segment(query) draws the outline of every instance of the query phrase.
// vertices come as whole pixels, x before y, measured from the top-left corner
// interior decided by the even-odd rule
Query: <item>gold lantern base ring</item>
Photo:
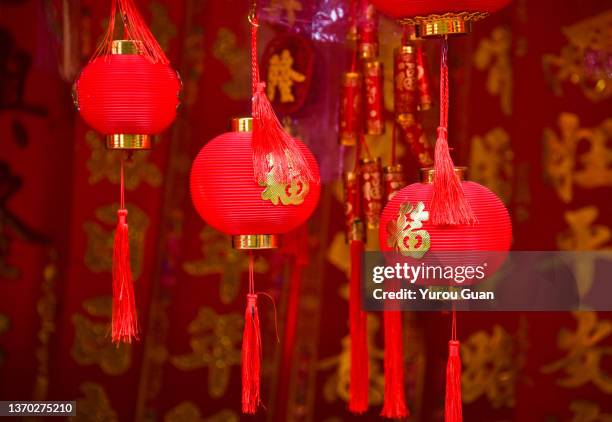
[[[113,134],[106,136],[106,148],[112,150],[144,150],[152,148],[151,136],[144,134]]]
[[[478,21],[488,16],[488,12],[451,12],[441,15],[434,14],[401,19],[399,22],[404,25],[415,25],[416,32],[416,36],[420,38],[441,37],[452,35],[459,35],[471,33],[472,22]]]
[[[233,248],[241,250],[272,249],[279,247],[278,246],[278,236],[274,234],[251,234],[249,235],[234,235],[232,238],[232,244]]]

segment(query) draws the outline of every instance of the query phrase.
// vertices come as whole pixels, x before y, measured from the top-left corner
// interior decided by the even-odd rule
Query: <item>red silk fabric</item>
[[[102,134],[157,134],[163,131],[172,123],[176,116],[176,109],[179,103],[180,82],[176,73],[168,64],[152,63],[142,55],[105,55],[97,58],[85,67],[76,84],[78,107],[81,115],[88,124]]]
[[[305,222],[314,210],[318,202],[320,191],[320,183],[311,182],[308,187],[308,191],[302,203],[297,205],[279,203],[275,205],[269,200],[262,199],[262,192],[267,188],[258,184],[254,177],[251,141],[252,132],[228,132],[218,136],[204,146],[194,161],[191,173],[191,196],[196,209],[205,221],[219,231],[233,235],[260,234],[276,234],[288,232]],[[319,170],[315,157],[301,141],[295,140],[305,159],[315,179],[319,181]]]

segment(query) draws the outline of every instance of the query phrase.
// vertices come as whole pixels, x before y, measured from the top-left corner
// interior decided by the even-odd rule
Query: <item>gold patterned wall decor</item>
[[[183,268],[185,272],[194,277],[201,277],[211,275],[219,275],[221,279],[219,289],[219,293],[222,303],[229,304],[235,300],[241,288],[241,278],[242,274],[248,272],[249,263],[249,259],[247,255],[233,248],[228,240],[227,236],[215,230],[210,226],[206,226],[200,233],[200,238],[202,242],[202,258],[195,260],[187,261],[183,263]],[[267,272],[269,267],[267,260],[262,257],[257,257],[254,264],[254,273],[263,274]]]
[[[112,298],[108,296],[101,296],[88,299],[83,302],[84,314],[76,313],[71,317],[75,328],[74,342],[71,349],[71,354],[77,364],[83,366],[96,365],[106,374],[116,376],[124,373],[131,367],[131,345],[124,343],[115,346],[110,340],[110,323],[112,311]]]
[[[231,76],[231,80],[222,86],[223,91],[231,100],[239,100],[249,98],[251,93],[250,78],[250,70],[249,53],[247,47],[238,47],[237,35],[228,28],[222,27],[218,31],[216,40],[213,45],[213,54],[216,59],[223,63]]]
[[[277,21],[281,20],[281,16],[292,28],[294,26],[296,19],[296,12],[303,11],[301,0],[271,0],[268,11],[273,19]]]
[[[470,164],[470,179],[485,186],[495,193],[507,204],[508,204],[512,196],[512,187],[514,176],[514,153],[511,146],[510,136],[502,127],[496,127],[487,132],[484,136],[474,136],[471,141]]]
[[[571,422],[612,422],[612,413],[604,413],[599,404],[585,400],[575,400],[570,403],[569,407],[572,414]]]
[[[342,349],[338,355],[325,358],[319,361],[317,365],[317,370],[325,374],[326,380],[323,389],[323,396],[327,402],[334,402],[339,399],[348,403],[349,397],[350,357],[350,336],[348,335],[341,339]],[[384,376],[383,369],[384,351],[377,347],[375,339],[380,328],[380,320],[378,316],[374,314],[369,314],[367,322],[367,338],[369,354],[369,404],[372,406],[377,406],[382,404],[384,396]]]
[[[236,413],[228,409],[223,410],[209,417],[203,417],[200,410],[196,404],[190,401],[183,401],[167,412],[164,418],[164,422],[182,422],[186,421],[193,422],[238,422],[240,419]]]
[[[462,374],[462,398],[465,403],[471,403],[482,397],[486,397],[493,408],[514,407],[516,400],[516,387],[525,360],[526,336],[526,322],[523,318],[520,324],[519,331],[515,336],[499,325],[494,325],[491,334],[483,330],[471,334],[469,338],[461,343],[461,355],[463,367]]]
[[[77,399],[76,408],[76,416],[69,417],[70,422],[118,422],[119,420],[116,412],[112,407],[109,399],[102,385],[91,382],[81,383],[80,390],[84,396]]]
[[[606,394],[612,394],[612,374],[605,369],[612,358],[612,346],[610,342],[610,335],[612,331],[612,321],[599,319],[598,313],[590,312],[572,312],[577,324],[575,330],[561,328],[557,337],[557,345],[565,356],[542,367],[541,371],[546,374],[555,374],[557,385],[570,389],[579,388],[590,383]]]
[[[87,168],[89,172],[89,183],[93,185],[103,180],[107,180],[111,183],[116,184],[120,184],[120,176],[119,165],[121,158],[121,154],[107,150],[101,137],[94,130],[88,130],[85,136],[87,144],[91,150],[91,155],[87,162]],[[142,182],[156,188],[161,186],[162,180],[162,174],[158,167],[154,164],[149,162],[150,151],[141,151],[132,156],[130,160],[126,161],[125,186],[126,190],[134,190],[139,187]]]
[[[565,211],[564,216],[568,228],[557,235],[557,245],[559,250],[576,251],[593,251],[606,248],[612,238],[612,232],[610,228],[604,225],[595,223],[599,215],[599,211],[597,207],[593,206],[588,206],[572,211]],[[573,270],[580,296],[587,294],[591,288],[594,279],[595,271],[595,264],[598,259],[610,259],[610,253],[604,253],[600,254],[594,254],[582,255],[573,260]]]
[[[559,134],[551,128],[546,128],[543,133],[544,161],[544,174],[562,200],[566,203],[572,202],[574,185],[587,189],[591,188],[612,186],[612,147],[609,142],[612,137],[612,119],[606,119],[598,126],[587,128],[581,127],[579,117],[572,113],[561,113],[558,118]]]
[[[244,323],[243,318],[239,313],[218,314],[210,307],[200,307],[195,319],[189,324],[188,329],[190,337],[190,344],[192,351],[188,354],[172,356],[169,361],[177,368],[184,371],[189,371],[208,367],[208,392],[211,397],[218,398],[224,395],[228,387],[233,366],[241,365],[241,348],[242,332]]]
[[[119,204],[115,203],[95,209],[95,216],[98,221],[85,221],[83,227],[87,237],[87,244],[85,249],[84,262],[87,268],[94,273],[105,272],[111,272],[113,251],[114,232]],[[130,224],[129,236],[131,253],[130,258],[133,276],[136,281],[141,274],[146,234],[149,224],[149,217],[136,205],[128,203],[127,207]]]
[[[612,10],[608,10],[601,13],[582,20],[563,28],[562,31],[568,42],[561,50],[559,55],[547,54],[542,57],[544,72],[554,93],[559,96],[563,96],[563,84],[569,82],[580,87],[585,97],[594,102],[604,101],[612,96],[612,79],[609,69],[609,65],[612,55]]]
[[[169,50],[171,40],[177,36],[177,28],[169,16],[167,7],[158,1],[152,1],[149,6],[149,10],[151,14],[150,28],[156,39],[166,54]]]
[[[513,78],[511,57],[512,35],[509,28],[502,26],[495,27],[488,38],[482,38],[474,54],[474,64],[476,68],[482,71],[487,70],[486,88],[488,93],[493,96],[499,96],[501,112],[508,117],[512,114],[513,102]]]

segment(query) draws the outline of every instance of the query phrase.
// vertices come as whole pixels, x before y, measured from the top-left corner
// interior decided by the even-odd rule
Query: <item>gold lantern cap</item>
[[[142,41],[136,40],[113,40],[111,47],[111,53],[118,55],[129,55],[142,54],[143,49],[143,45]]]
[[[236,117],[231,119],[231,132],[252,132],[253,128],[253,117]]]
[[[232,244],[233,248],[241,250],[252,250],[273,249],[278,247],[278,236],[275,234],[250,234],[248,235],[236,235],[232,236]]]
[[[420,175],[421,183],[432,184],[435,176],[435,169],[432,167],[425,168],[420,168]],[[455,174],[459,179],[461,181],[467,181],[467,167],[461,166],[457,166],[453,168]]]

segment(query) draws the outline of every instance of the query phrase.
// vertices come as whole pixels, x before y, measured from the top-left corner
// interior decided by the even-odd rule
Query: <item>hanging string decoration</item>
[[[87,65],[82,71],[73,88],[74,101],[82,118],[93,128],[106,136],[107,149],[131,152],[151,148],[151,136],[164,130],[175,120],[181,86],[180,78],[170,65],[168,59],[144,22],[132,0],[113,0],[108,28],[99,46]],[[124,161],[122,157],[121,164],[121,203],[118,212],[118,222],[115,234],[112,271],[113,279],[112,342],[130,342],[139,335],[132,275],[130,265],[129,237],[124,195]],[[116,32],[122,38],[115,40]]]

